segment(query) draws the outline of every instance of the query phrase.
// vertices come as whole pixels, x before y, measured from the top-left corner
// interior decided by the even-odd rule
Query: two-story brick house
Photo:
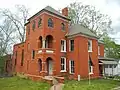
[[[22,72],[26,74],[40,76],[47,76],[51,75],[56,76],[67,76],[76,79],[79,77],[84,78],[88,78],[89,74],[93,77],[95,78],[99,76],[99,71],[98,50],[98,39],[95,34],[94,34],[88,29],[78,24],[69,26],[70,20],[67,16],[68,16],[68,10],[69,9],[65,8],[62,10],[62,14],[57,11],[51,7],[49,5],[28,19],[28,23],[25,24],[26,28],[26,38],[25,42],[18,44],[14,45],[14,47],[13,54],[14,52],[13,61],[13,69],[17,72]],[[104,53],[104,48],[103,51]]]

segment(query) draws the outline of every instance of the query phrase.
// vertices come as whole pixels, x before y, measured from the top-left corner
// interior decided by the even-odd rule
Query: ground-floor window
[[[89,74],[93,74],[93,65],[92,60],[89,60]]]
[[[69,70],[71,74],[75,73],[75,69],[74,71],[75,68],[74,67],[75,65],[73,60],[70,60],[69,63]]]
[[[66,58],[65,57],[61,57],[61,72],[66,72]]]
[[[93,66],[90,65],[89,68],[89,74],[93,74]]]

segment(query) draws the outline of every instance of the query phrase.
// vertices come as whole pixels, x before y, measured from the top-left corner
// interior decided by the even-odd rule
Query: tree
[[[17,31],[13,33],[16,33],[17,37],[20,42],[24,42],[25,38],[25,26],[24,26],[27,21],[28,14],[29,16],[28,9],[23,5],[16,5],[16,7],[17,11],[13,13],[13,12],[7,9],[3,10],[1,8],[1,12],[0,10],[2,16],[6,19],[6,18],[10,20],[13,26],[14,26],[16,30]]]
[[[104,44],[105,48],[105,53],[106,57],[119,59],[120,57],[120,45],[116,44],[114,41],[114,40],[107,36],[106,35],[103,39],[103,41],[105,45]]]
[[[11,48],[10,48],[13,43],[15,43],[15,37],[14,39],[15,33],[14,35],[15,30],[16,30],[11,21],[12,20],[10,20],[6,18],[2,23],[2,25],[0,25],[0,56],[2,56],[6,54],[9,54],[7,53],[12,51]]]
[[[101,14],[99,10],[98,12],[95,8],[95,7],[88,5],[83,5],[82,3],[78,3],[74,2],[76,3],[71,3],[69,6],[69,11],[68,9],[69,13],[69,17],[71,20],[71,24],[80,24],[84,26],[85,27],[89,28],[91,31],[99,36],[99,38],[105,34],[112,30],[111,25],[112,22],[109,16],[104,14]]]

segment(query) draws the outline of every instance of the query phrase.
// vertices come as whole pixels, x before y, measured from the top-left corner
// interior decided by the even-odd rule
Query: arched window
[[[33,21],[32,28],[34,31],[35,27],[35,21]]]
[[[38,48],[42,48],[42,36],[40,36],[39,39],[38,44]]]
[[[61,29],[64,30],[65,30],[65,24],[63,23],[61,23]]]
[[[42,19],[40,18],[39,17],[38,24],[38,29],[40,27],[42,23]]]
[[[53,22],[51,18],[49,18],[48,21],[48,27],[53,27]]]

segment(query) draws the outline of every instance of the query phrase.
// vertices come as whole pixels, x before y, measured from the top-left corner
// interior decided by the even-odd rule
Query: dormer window
[[[33,21],[32,28],[33,31],[35,28],[35,21]]]
[[[48,21],[48,27],[53,27],[53,22],[51,18],[49,18]]]
[[[65,24],[63,23],[61,23],[61,28],[64,32],[65,28]]]
[[[38,24],[38,29],[40,27],[42,23],[42,19],[40,18],[39,17]]]

